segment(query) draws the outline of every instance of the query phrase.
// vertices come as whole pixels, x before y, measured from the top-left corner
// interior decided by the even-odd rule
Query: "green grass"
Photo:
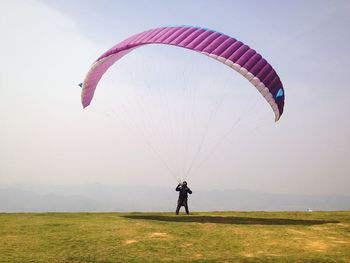
[[[38,213],[0,214],[0,262],[127,262],[350,262],[350,212],[314,212],[310,213],[296,212],[230,212],[196,213],[190,216],[176,216],[170,213]]]

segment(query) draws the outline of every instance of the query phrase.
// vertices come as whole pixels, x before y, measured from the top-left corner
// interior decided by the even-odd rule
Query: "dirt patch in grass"
[[[125,244],[131,244],[136,243],[139,241],[132,239],[128,240],[127,241],[126,239]]]
[[[250,258],[255,256],[251,253],[242,253],[241,255],[245,257],[246,257]]]
[[[309,242],[308,245],[309,248],[315,251],[322,252],[328,249],[328,245],[323,242],[319,241],[311,241],[313,242]]]
[[[255,253],[242,253],[240,254],[244,257],[250,258],[264,256],[277,257],[281,256],[280,254],[272,253],[266,253],[263,251],[259,251]]]
[[[150,239],[151,238],[155,238],[164,239],[168,238],[168,234],[166,233],[159,232],[156,232],[149,234]]]
[[[182,247],[190,247],[194,245],[191,243],[186,243],[182,245],[184,246]]]

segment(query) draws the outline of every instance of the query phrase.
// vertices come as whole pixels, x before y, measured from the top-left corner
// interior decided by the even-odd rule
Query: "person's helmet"
[[[185,181],[184,180],[183,185],[187,185],[187,182]]]

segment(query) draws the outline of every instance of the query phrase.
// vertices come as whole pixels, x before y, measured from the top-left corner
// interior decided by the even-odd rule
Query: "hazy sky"
[[[2,1],[0,3],[0,125],[0,186],[23,182],[53,184],[78,184],[83,183],[157,185],[166,186],[177,184],[164,166],[163,160],[180,173],[184,170],[184,154],[195,155],[202,137],[200,131],[217,100],[209,98],[226,98],[226,104],[220,108],[211,136],[218,139],[242,113],[244,106],[253,111],[247,118],[247,125],[243,122],[206,158],[211,151],[209,146],[200,153],[204,162],[189,179],[193,188],[202,189],[242,188],[270,192],[325,194],[350,194],[350,89],[349,85],[350,59],[349,45],[350,1],[102,1]],[[76,85],[82,81],[92,62],[107,49],[132,34],[154,27],[185,24],[206,27],[231,35],[254,48],[272,64],[281,78],[286,91],[285,113],[277,124],[273,122],[273,113],[246,80],[230,69],[205,57],[180,49],[157,46],[143,47],[123,59],[118,66],[113,68],[102,82],[90,107],[83,110],[80,103],[80,88]],[[191,119],[184,119],[192,125],[190,143],[166,130],[169,125],[178,127],[170,113],[182,115],[171,107],[168,118],[157,115],[156,109],[163,109],[161,96],[166,96],[167,103],[176,105],[180,101],[178,86],[185,86],[198,92],[197,125],[191,124]],[[148,116],[156,116],[169,123],[162,126],[146,119],[146,114],[126,99],[136,86],[143,101],[150,99],[144,93],[149,86],[155,91],[162,85],[168,91],[147,104]],[[161,157],[157,156],[138,136],[129,131],[127,121],[137,131],[145,129]],[[115,108],[124,104],[130,107],[121,119],[116,117]]]

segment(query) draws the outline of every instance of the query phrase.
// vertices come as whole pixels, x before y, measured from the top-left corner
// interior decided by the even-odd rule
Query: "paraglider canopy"
[[[82,87],[82,104],[85,109],[91,102],[96,88],[104,73],[117,61],[135,48],[148,44],[162,44],[171,45],[184,48],[198,52],[213,58],[227,65],[242,75],[253,84],[269,104],[275,115],[275,121],[278,121],[283,112],[285,95],[282,83],[276,72],[266,60],[252,48],[233,38],[224,34],[208,29],[196,27],[182,26],[178,27],[163,27],[150,30],[136,34],[119,43],[104,53],[94,62],[84,80]]]

